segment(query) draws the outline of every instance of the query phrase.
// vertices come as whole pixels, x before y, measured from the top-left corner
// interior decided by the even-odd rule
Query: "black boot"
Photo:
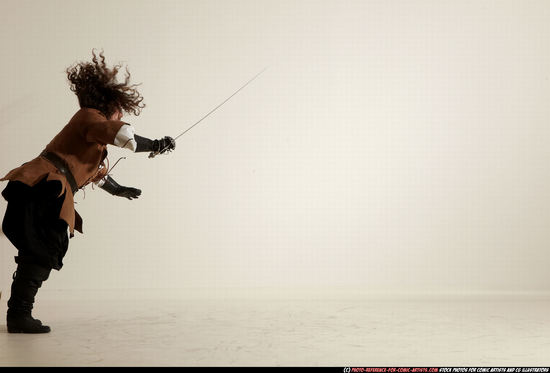
[[[11,296],[8,302],[7,323],[8,333],[46,333],[50,332],[50,327],[42,325],[41,321],[33,318],[31,314],[36,294],[44,281],[49,277],[51,269],[30,263],[19,263],[16,273],[14,274],[13,281],[11,288]]]

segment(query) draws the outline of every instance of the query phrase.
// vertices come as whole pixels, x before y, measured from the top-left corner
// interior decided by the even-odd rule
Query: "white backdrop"
[[[126,63],[147,104],[141,116],[123,118],[134,125],[140,135],[152,138],[179,134],[267,65],[269,70],[209,118],[177,141],[176,152],[153,159],[112,147],[110,161],[126,156],[112,172],[120,184],[142,188],[142,197],[132,202],[91,188],[77,194],[77,209],[84,218],[85,234],[72,238],[64,268],[44,285],[49,289],[157,289],[164,294],[183,293],[197,287],[207,292],[260,292],[267,288],[282,295],[300,291],[329,295],[350,291],[373,293],[420,292],[533,292],[550,290],[550,189],[548,184],[550,172],[550,3],[546,1],[230,1],[0,1],[1,80],[0,101],[0,169],[2,174],[36,156],[78,109],[77,99],[69,89],[63,69],[77,61],[90,60],[92,48],[104,49],[108,64]],[[0,239],[0,285],[5,295],[9,290],[15,250],[3,235]]]

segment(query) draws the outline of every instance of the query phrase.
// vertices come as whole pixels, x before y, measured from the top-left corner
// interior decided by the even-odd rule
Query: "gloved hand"
[[[162,154],[166,152],[169,152],[175,149],[176,145],[176,144],[175,140],[171,137],[166,135],[163,139],[154,140],[153,148],[153,152]]]
[[[135,188],[122,186],[120,185],[113,179],[108,175],[104,179],[104,183],[99,187],[102,189],[113,195],[127,198],[130,200],[137,198],[141,195],[141,190]]]
[[[131,187],[127,187],[121,186],[118,190],[115,195],[122,197],[128,198],[130,200],[138,198],[141,194],[141,190]]]
[[[153,140],[134,134],[134,138],[136,142],[136,148],[135,152],[150,152],[149,158],[153,158],[158,154],[162,154],[166,152],[169,152],[175,149],[176,145],[175,139],[169,136],[165,136],[164,138]]]

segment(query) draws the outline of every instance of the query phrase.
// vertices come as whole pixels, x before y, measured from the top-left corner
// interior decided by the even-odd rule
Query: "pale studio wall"
[[[37,155],[77,110],[77,99],[69,90],[63,70],[77,60],[90,60],[92,48],[104,49],[109,64],[126,63],[148,104],[140,117],[125,117],[141,135],[153,138],[180,133],[267,65],[269,70],[209,118],[177,141],[176,152],[153,159],[111,147],[110,163],[125,155],[112,174],[122,184],[142,188],[143,196],[132,202],[89,187],[77,195],[77,208],[85,220],[85,233],[72,239],[62,272],[52,274],[48,289],[163,289],[200,287],[209,292],[269,288],[284,295],[302,288],[332,295],[349,288],[369,292],[427,292],[550,291],[550,231],[550,104],[550,3],[546,1],[134,1],[0,1],[0,24],[2,87],[0,91],[0,168],[2,174]],[[5,237],[0,237],[2,290],[8,290],[15,251]]]

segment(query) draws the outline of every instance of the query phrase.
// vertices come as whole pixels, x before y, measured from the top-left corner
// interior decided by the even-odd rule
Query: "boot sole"
[[[36,334],[43,334],[48,333],[52,330],[50,328],[41,330],[27,330],[16,328],[8,328],[8,333],[17,333]]]

